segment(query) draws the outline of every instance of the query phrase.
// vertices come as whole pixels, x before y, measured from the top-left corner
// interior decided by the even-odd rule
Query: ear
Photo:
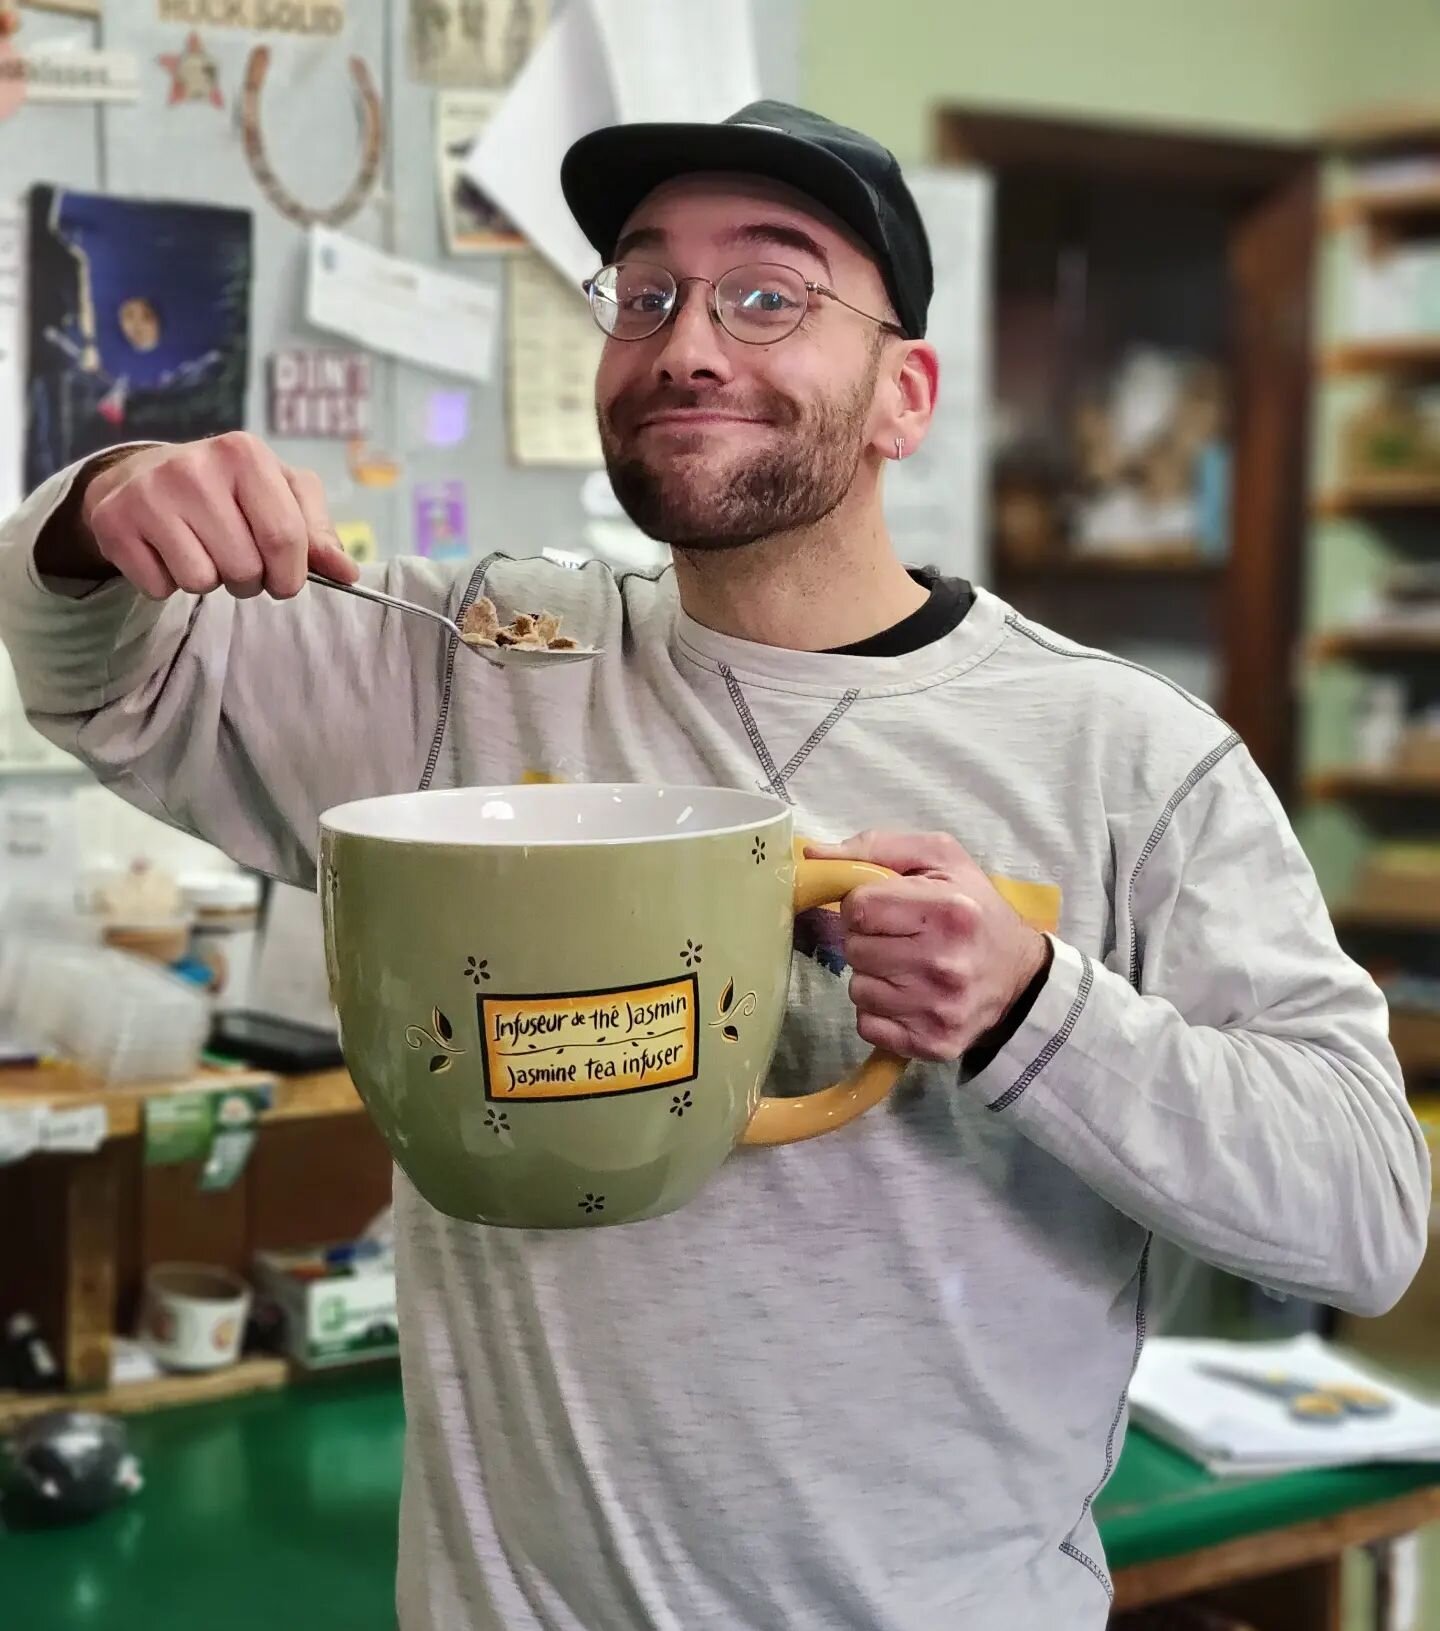
[[[938,399],[939,361],[935,348],[925,341],[908,341],[897,344],[882,365],[882,384],[877,396],[877,416],[870,446],[884,458],[891,459],[910,456],[924,441]]]

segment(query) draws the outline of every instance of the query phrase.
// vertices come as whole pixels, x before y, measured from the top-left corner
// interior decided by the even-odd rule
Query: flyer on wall
[[[414,78],[430,85],[501,89],[515,78],[544,31],[548,9],[547,0],[411,0],[409,16],[410,60]]]
[[[24,485],[29,490],[80,457],[128,440],[186,441],[243,427],[250,346],[249,309],[252,268],[251,215],[243,210],[105,196],[38,185],[28,195],[27,281],[30,288]]]
[[[438,166],[444,239],[451,256],[513,252],[526,247],[523,235],[465,172],[465,160],[502,99],[498,92],[454,90],[441,93],[437,100],[437,132]]]

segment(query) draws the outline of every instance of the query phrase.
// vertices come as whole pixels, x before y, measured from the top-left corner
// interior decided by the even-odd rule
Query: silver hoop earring
[[[897,460],[903,460],[905,451],[905,443],[903,437],[895,437],[895,456]]]

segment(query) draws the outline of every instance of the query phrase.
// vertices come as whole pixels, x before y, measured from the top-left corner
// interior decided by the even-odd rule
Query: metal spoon
[[[540,668],[593,660],[602,653],[594,648],[568,650],[534,649],[482,646],[467,642],[458,624],[444,615],[413,602],[358,584],[346,584],[311,571],[306,576],[310,583],[367,600],[438,623],[471,653],[498,666]]]

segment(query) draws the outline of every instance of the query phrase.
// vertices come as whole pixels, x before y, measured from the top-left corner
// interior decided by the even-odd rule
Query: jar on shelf
[[[257,947],[262,890],[261,878],[245,872],[216,872],[186,876],[181,883],[184,898],[194,917],[190,948],[192,958],[211,969],[210,991],[217,1011],[237,1010],[248,1006]]]

